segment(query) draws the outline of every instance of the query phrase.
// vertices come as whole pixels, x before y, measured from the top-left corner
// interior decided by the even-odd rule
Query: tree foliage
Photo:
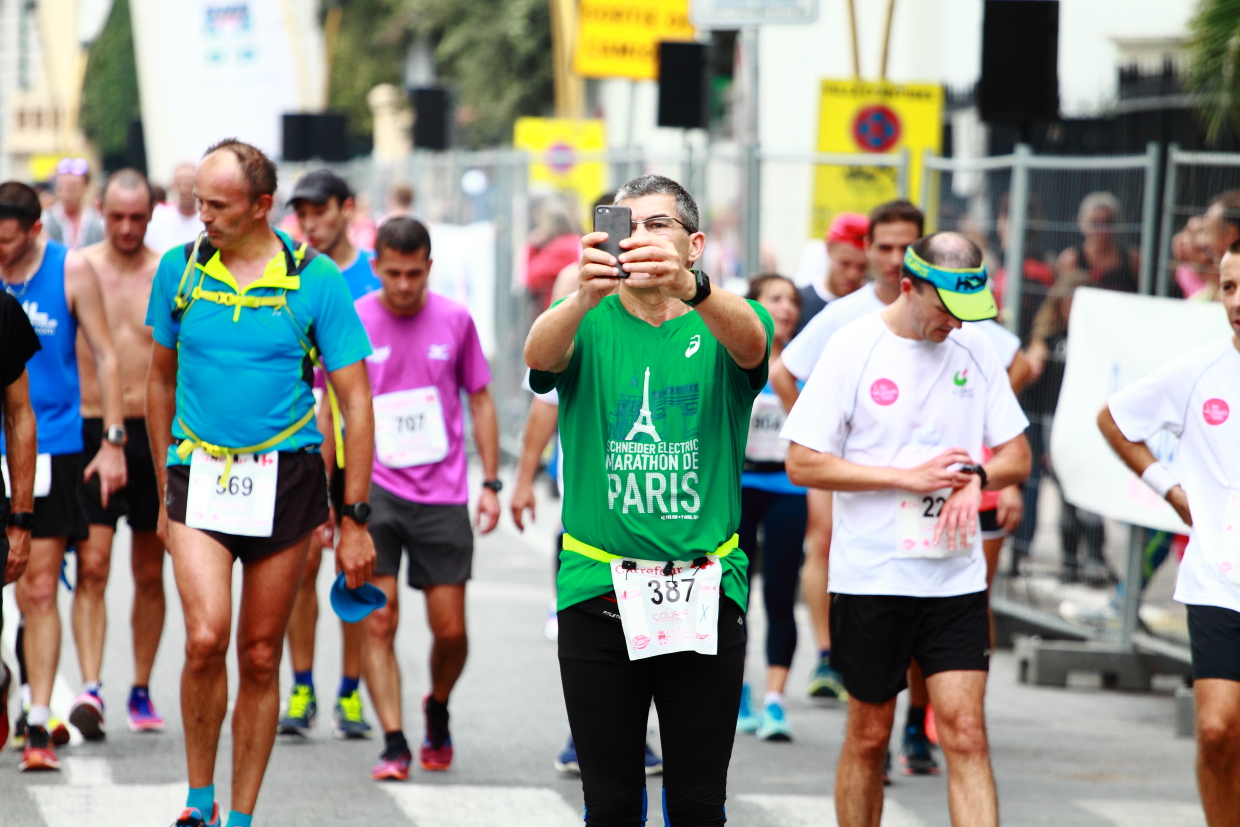
[[[1188,49],[1190,58],[1187,76],[1188,85],[1195,95],[1211,141],[1216,139],[1224,126],[1229,120],[1240,134],[1240,0],[1202,0],[1196,13],[1189,21]]]
[[[115,155],[126,151],[129,122],[141,115],[138,83],[129,5],[128,0],[114,0],[107,22],[90,50],[83,84],[79,120],[82,131],[102,156]]]
[[[455,91],[458,139],[463,145],[477,147],[511,142],[513,120],[522,115],[548,115],[554,106],[549,3],[545,0],[349,0],[345,3],[340,36],[331,72],[331,105],[350,113],[353,130],[368,132],[372,123],[364,96],[376,83],[400,83],[405,52],[417,38],[426,38],[433,45],[439,81]]]

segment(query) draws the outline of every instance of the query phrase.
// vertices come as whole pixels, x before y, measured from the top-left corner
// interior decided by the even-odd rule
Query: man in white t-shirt
[[[896,697],[906,684],[906,671],[914,658],[922,668],[936,712],[940,743],[949,766],[949,794],[954,824],[997,825],[997,803],[984,723],[984,698],[990,650],[986,566],[977,522],[982,489],[998,490],[1022,480],[1030,469],[1030,452],[1023,433],[1027,425],[994,346],[983,331],[961,322],[993,318],[996,312],[978,246],[956,233],[938,233],[919,240],[906,251],[899,298],[885,309],[852,322],[831,338],[780,435],[792,442],[786,465],[793,483],[838,492],[830,567],[833,641],[832,666],[841,673],[850,698],[848,725],[834,789],[840,827],[877,826],[882,805],[883,763],[893,724]],[[993,450],[991,459],[981,464],[984,447]]]
[[[1234,242],[1221,261],[1218,297],[1227,312],[1233,334],[1186,354],[1111,396],[1098,418],[1100,430],[1121,459],[1158,494],[1166,499],[1192,528],[1177,580],[1174,599],[1187,605],[1196,704],[1197,776],[1207,822],[1211,827],[1236,824],[1240,789],[1240,634],[1240,278],[1240,241]],[[1162,430],[1180,438],[1175,459],[1171,466],[1157,460],[1146,444]]]
[[[193,242],[204,229],[198,215],[197,201],[194,192],[196,166],[190,162],[177,165],[168,189],[169,201],[158,204],[154,207],[146,238],[146,244],[161,254],[170,248]]]
[[[870,212],[863,242],[863,249],[874,281],[841,298],[831,301],[801,329],[780,357],[771,361],[770,380],[786,410],[791,410],[798,394],[798,381],[807,380],[828,338],[844,324],[885,307],[897,298],[905,248],[922,235],[924,219],[920,210],[908,201],[895,200],[878,205]],[[806,555],[801,576],[802,592],[810,611],[819,652],[818,663],[807,687],[807,693],[812,697],[834,700],[847,700],[838,675],[830,667],[831,636],[829,627],[828,560],[832,527],[832,498],[830,492],[809,490],[807,500]],[[786,363],[790,352],[794,361]]]

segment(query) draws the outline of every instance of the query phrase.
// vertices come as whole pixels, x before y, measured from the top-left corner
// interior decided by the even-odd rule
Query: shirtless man
[[[104,593],[109,575],[112,543],[118,519],[124,514],[132,532],[131,566],[136,586],[132,616],[135,675],[127,706],[129,727],[134,731],[162,730],[163,722],[151,703],[147,688],[164,621],[163,563],[164,549],[156,534],[160,499],[144,421],[145,387],[153,339],[144,319],[159,255],[143,243],[154,200],[146,177],[133,169],[115,171],[105,182],[102,201],[106,232],[105,240],[82,250],[82,254],[97,276],[102,288],[104,307],[120,367],[126,438],[125,451],[129,472],[128,485],[112,495],[106,507],[101,504],[97,479],[84,481],[80,496],[89,521],[89,538],[77,544],[77,573],[72,612],[72,624],[84,686],[72,707],[70,720],[90,741],[104,738],[100,674],[107,620]],[[104,439],[99,386],[88,345],[80,332],[77,345],[84,441],[88,453],[97,449]]]

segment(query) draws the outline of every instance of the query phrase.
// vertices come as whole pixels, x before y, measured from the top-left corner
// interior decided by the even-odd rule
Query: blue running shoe
[[[901,750],[901,759],[904,775],[939,775],[939,767],[933,756],[930,743],[923,729],[913,726],[907,726]]]
[[[298,684],[293,687],[288,703],[285,716],[278,721],[278,734],[306,735],[313,725],[317,716],[317,703],[314,691],[310,686]]]
[[[848,694],[844,687],[840,673],[830,667],[829,659],[821,658],[807,687],[806,692],[810,697],[843,702],[847,702]]]
[[[164,721],[156,710],[150,697],[148,689],[144,687],[133,687],[127,703],[128,723],[131,732],[162,732],[164,728]]]
[[[574,741],[571,734],[566,745],[554,762],[554,767],[558,772],[575,775],[580,775],[580,768]]]
[[[757,740],[767,741],[786,742],[791,741],[791,730],[786,718],[782,704],[775,702],[765,704],[760,717],[756,731]]]
[[[220,827],[221,823],[218,804],[214,804],[212,815],[210,821],[206,820],[198,808],[188,808],[184,809],[172,827]]]
[[[757,715],[753,709],[750,686],[745,682],[742,687],[736,730],[741,733],[753,733],[758,729],[759,723]]]

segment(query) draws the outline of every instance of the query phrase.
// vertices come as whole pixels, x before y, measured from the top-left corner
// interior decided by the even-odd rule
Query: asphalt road
[[[470,660],[451,705],[456,762],[448,773],[414,772],[405,784],[375,784],[367,774],[380,749],[380,741],[337,742],[324,712],[310,738],[278,740],[255,816],[255,825],[372,825],[554,827],[580,824],[580,781],[557,775],[551,762],[568,734],[553,645],[543,637],[543,622],[551,599],[550,534],[555,516],[544,512],[538,528],[520,537],[509,524],[479,542],[469,597]],[[1010,652],[994,658],[988,701],[989,728],[1004,823],[1019,825],[1182,827],[1203,825],[1193,774],[1194,742],[1173,737],[1174,708],[1170,695],[1124,695],[1083,685],[1067,690],[1020,685]],[[0,753],[0,826],[103,827],[170,825],[185,800],[185,765],[178,707],[178,680],[184,636],[181,616],[169,573],[169,613],[151,692],[168,725],[167,733],[138,735],[126,731],[122,714],[131,671],[128,613],[132,592],[124,534],[118,539],[109,594],[110,626],[103,678],[111,731],[103,743],[71,745],[60,750],[65,771],[29,777],[17,772],[18,752]],[[835,824],[831,793],[845,717],[844,710],[812,703],[801,695],[813,660],[807,618],[802,611],[802,645],[794,665],[788,711],[795,741],[774,745],[739,735],[732,760],[728,809],[730,823],[755,827],[828,827]],[[936,827],[949,824],[945,776],[899,779],[887,792],[884,827]],[[403,669],[407,733],[417,738],[419,701],[427,685],[427,640],[418,593],[406,589],[398,649]],[[330,699],[339,676],[339,628],[326,603],[329,571],[319,575],[322,608],[316,680],[321,699]],[[55,704],[63,716],[79,678],[67,622],[68,594],[61,591],[66,637]],[[761,600],[751,608],[751,680],[761,681]],[[227,806],[230,741],[226,724],[215,784]],[[3,656],[11,665],[11,628],[5,630]],[[659,780],[653,778],[650,801],[659,801]],[[651,806],[650,825],[662,824],[657,807]],[[657,745],[657,719],[651,715],[651,736]]]

